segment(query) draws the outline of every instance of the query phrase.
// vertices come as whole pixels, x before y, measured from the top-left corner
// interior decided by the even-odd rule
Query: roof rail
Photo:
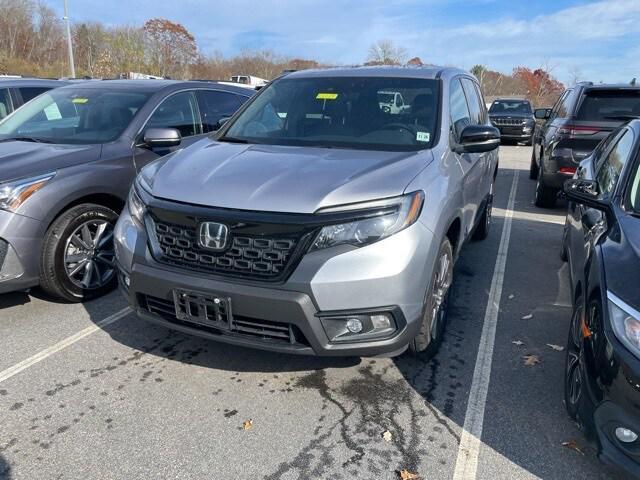
[[[635,77],[631,80],[630,85],[632,86],[636,86],[636,77]]]
[[[580,81],[582,82],[578,82],[577,85],[588,86],[592,86],[595,84],[591,81]]]

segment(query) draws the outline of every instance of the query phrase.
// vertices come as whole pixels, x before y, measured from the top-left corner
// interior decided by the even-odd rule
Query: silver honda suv
[[[458,251],[470,237],[486,238],[490,224],[493,188],[498,166],[499,133],[490,123],[476,79],[464,71],[450,68],[406,68],[370,67],[311,70],[290,73],[268,84],[214,135],[146,166],[137,178],[114,233],[121,288],[139,317],[180,331],[237,345],[296,353],[322,355],[396,355],[407,349],[433,356],[441,341],[446,320],[448,295]],[[382,99],[391,92],[402,95],[406,108],[393,111],[381,108]]]

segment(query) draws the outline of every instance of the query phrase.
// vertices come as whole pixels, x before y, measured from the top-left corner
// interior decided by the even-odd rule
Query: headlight
[[[132,187],[131,187],[128,199],[128,208],[129,212],[132,217],[140,226],[144,226],[144,221],[145,205],[144,203],[136,191],[136,181]]]
[[[607,292],[609,309],[612,324],[614,332],[619,341],[623,343],[634,355],[640,358],[640,313],[610,292]]]
[[[374,212],[361,219],[346,223],[324,226],[311,248],[312,251],[344,244],[348,244],[356,246],[363,246],[390,236],[412,225],[419,217],[424,201],[424,193],[419,191],[399,197],[377,201],[320,210],[318,214],[342,212],[353,210],[355,217],[358,211],[363,212],[369,210]],[[375,209],[379,209],[379,213],[375,213]]]
[[[54,177],[55,172],[51,172],[43,175],[13,181],[4,183],[0,183],[0,209],[15,211],[32,195],[45,185],[50,179]]]

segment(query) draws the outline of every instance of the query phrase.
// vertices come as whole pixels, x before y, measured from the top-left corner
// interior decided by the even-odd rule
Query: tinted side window
[[[459,79],[454,79],[450,85],[450,100],[449,98],[451,122],[456,134],[459,135],[465,127],[471,123],[471,117],[462,86]]]
[[[193,91],[187,91],[178,93],[170,96],[163,101],[150,118],[147,124],[147,128],[174,128],[178,130],[183,138],[203,133],[199,117],[197,103],[195,95]]]
[[[217,123],[221,118],[231,116],[240,106],[244,100],[240,97],[232,93],[220,91],[206,90],[200,90],[198,93],[200,97],[200,107],[202,118],[203,127],[205,132],[215,131],[218,127]]]
[[[558,117],[565,118],[569,116],[572,110],[572,104],[574,96],[573,91],[570,90],[563,98],[559,106]]]
[[[488,114],[485,100],[482,93],[481,89],[478,84],[473,83],[476,90],[479,102],[480,102],[480,108],[482,119],[482,124],[488,123],[487,122],[488,118]]]
[[[470,115],[471,123],[475,125],[483,124],[482,117],[482,111],[480,108],[480,102],[474,85],[472,81],[466,78],[462,80],[463,87],[466,95],[468,106],[470,111]]]
[[[6,89],[0,89],[0,119],[4,118],[10,113],[12,109],[11,104],[9,90],[5,88]]]
[[[601,193],[610,193],[614,190],[625,164],[631,155],[634,137],[630,130],[626,130],[622,135],[616,144],[607,156],[597,172],[597,179]]]
[[[552,109],[551,116],[550,118],[554,118],[557,116],[560,109],[564,101],[568,96],[569,95],[569,91],[565,91],[555,104]]]
[[[25,103],[36,97],[41,94],[51,89],[47,87],[21,87],[19,89],[23,102]]]

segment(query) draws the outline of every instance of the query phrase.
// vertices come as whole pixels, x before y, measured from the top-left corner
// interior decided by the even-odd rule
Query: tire
[[[543,185],[542,180],[542,172],[539,172],[537,180],[535,195],[535,206],[542,208],[551,208],[555,206],[557,198],[557,191],[554,189]]]
[[[563,262],[567,262],[568,260],[567,244],[568,228],[568,216],[565,220],[565,224],[564,226],[562,239],[560,251],[560,258]]]
[[[113,289],[117,282],[113,244],[113,228],[118,217],[117,213],[110,209],[96,204],[81,204],[66,211],[54,221],[45,234],[41,258],[40,285],[45,292],[54,297],[69,302],[82,302],[102,295]]]
[[[532,146],[533,144],[533,139],[531,138],[527,140],[524,143],[525,146]]]
[[[453,276],[453,252],[450,241],[446,239],[441,243],[433,273],[428,286],[425,296],[419,332],[409,344],[408,348],[409,352],[427,360],[435,356],[442,342],[447,319],[449,295]]]
[[[564,397],[565,405],[568,415],[574,420],[578,420],[582,404],[584,392],[584,381],[580,366],[580,362],[582,351],[582,334],[581,325],[584,307],[583,298],[578,298],[575,303],[572,314],[566,351],[564,375]]]
[[[476,241],[480,241],[485,239],[488,237],[491,225],[492,215],[492,208],[494,195],[495,185],[495,177],[490,187],[490,191],[483,212],[474,232],[472,238]]]
[[[530,168],[529,173],[529,178],[533,180],[539,179],[538,178],[539,172],[539,168],[536,162],[535,157],[535,153],[532,149]]]

